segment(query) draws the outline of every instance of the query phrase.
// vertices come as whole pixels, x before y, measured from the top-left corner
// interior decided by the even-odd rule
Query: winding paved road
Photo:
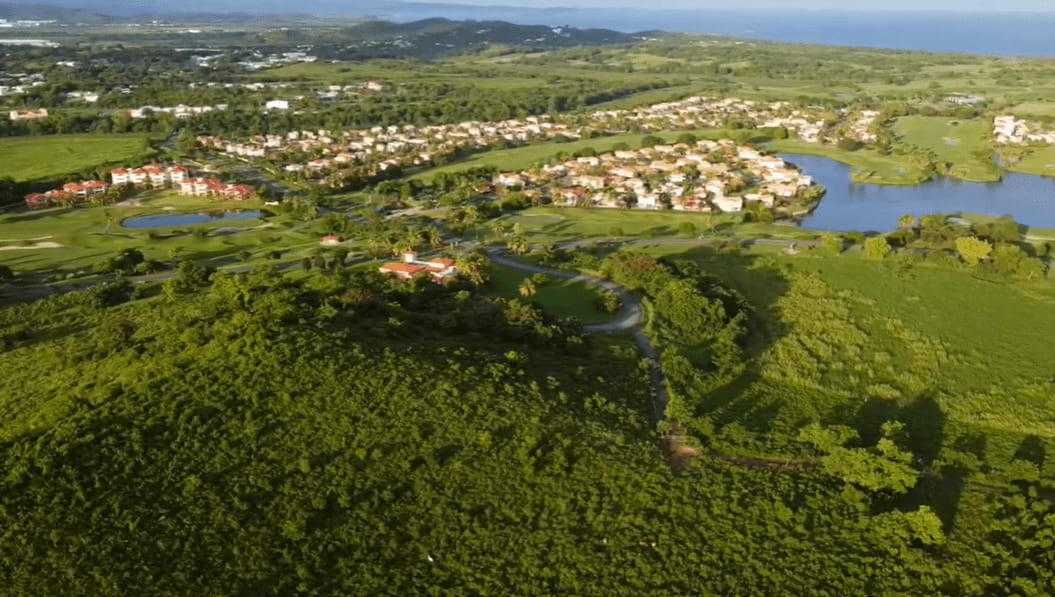
[[[659,354],[643,330],[644,313],[639,296],[620,285],[608,280],[584,274],[546,268],[502,257],[499,249],[489,249],[489,254],[492,262],[507,267],[531,273],[541,273],[551,277],[576,281],[590,286],[619,294],[622,306],[616,319],[609,323],[584,326],[584,330],[595,333],[613,333],[631,331],[636,344],[644,357],[652,363],[651,374],[651,381],[655,397],[653,403],[654,413],[658,423],[664,421],[668,395],[667,383],[660,366]]]

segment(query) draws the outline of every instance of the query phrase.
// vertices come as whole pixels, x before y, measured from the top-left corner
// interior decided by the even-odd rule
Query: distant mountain
[[[22,20],[54,20],[66,23],[75,22],[91,24],[104,24],[118,20],[111,16],[86,9],[48,4],[18,3],[0,2],[0,19],[5,19],[9,21]]]
[[[59,19],[65,22],[93,22],[97,19],[124,20],[129,18],[186,16],[194,14],[196,20],[205,15],[224,15],[234,13],[244,15],[291,15],[337,17],[364,17],[400,21],[411,21],[434,17],[442,17],[457,20],[469,19],[545,23],[564,14],[589,14],[579,9],[468,5],[453,3],[406,2],[398,0],[315,0],[303,3],[293,3],[288,0],[183,0],[177,3],[164,3],[153,0],[50,0],[47,4],[10,1],[0,4],[15,14],[24,14],[28,16],[5,17],[0,12],[0,18]]]
[[[556,47],[602,44],[627,43],[636,40],[633,35],[605,29],[581,29],[570,27],[535,25],[520,25],[502,21],[479,21],[473,20],[459,21],[443,18],[431,18],[405,23],[397,23],[386,21],[367,21],[351,28],[349,32],[364,40],[401,38],[422,45],[436,45],[499,44]]]

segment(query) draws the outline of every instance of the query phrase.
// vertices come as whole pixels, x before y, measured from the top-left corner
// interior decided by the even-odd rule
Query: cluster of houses
[[[45,208],[55,205],[71,203],[83,203],[93,196],[105,194],[111,188],[106,182],[98,180],[88,180],[90,181],[72,182],[65,183],[62,188],[50,190],[43,193],[33,193],[26,195],[24,199],[26,207],[32,210]]]
[[[878,138],[876,131],[877,122],[880,112],[875,110],[861,110],[848,119],[845,133],[847,137],[866,144],[875,143]]]
[[[240,65],[250,70],[260,70],[287,64],[300,63],[313,63],[317,61],[318,57],[309,53],[313,48],[310,46],[301,46],[295,51],[276,53],[265,55],[258,51],[252,52],[248,59],[239,62]],[[219,58],[223,55],[212,57]]]
[[[131,185],[139,187],[148,186],[152,188],[165,188],[181,183],[189,177],[190,172],[187,167],[176,165],[167,167],[154,164],[132,169],[118,168],[110,171],[112,185]]]
[[[111,182],[96,180],[65,183],[61,189],[56,189],[43,193],[33,193],[25,196],[25,203],[28,209],[40,209],[59,204],[74,203],[83,203],[93,196],[105,194],[113,187],[125,187],[160,189],[170,188],[185,196],[210,197],[231,200],[245,200],[252,197],[255,190],[251,185],[225,183],[217,178],[201,177],[192,177],[189,168],[180,165],[166,166],[153,164],[137,168],[118,168],[110,171]]]
[[[636,150],[623,150],[599,156],[582,157],[517,173],[499,173],[493,181],[498,186],[520,189],[530,196],[546,199],[558,206],[615,208],[624,207],[653,210],[668,208],[681,211],[712,212],[739,212],[747,201],[758,201],[768,208],[791,201],[813,184],[811,177],[804,175],[777,156],[764,155],[752,147],[740,145],[731,140],[712,141],[704,140],[693,144],[660,145]]]
[[[993,135],[996,143],[1007,144],[1042,143],[1051,145],[1055,145],[1055,132],[1048,127],[1047,131],[1040,123],[1019,119],[1012,115],[999,115],[994,117],[993,126]]]
[[[731,122],[749,123],[758,128],[784,128],[791,134],[807,142],[832,142],[836,140],[822,138],[828,124],[819,109],[796,109],[786,102],[758,102],[736,98],[718,98],[694,96],[679,101],[661,103],[632,110],[618,110],[596,111],[591,114],[591,121],[608,125],[634,123],[654,130],[708,128],[723,128]]]
[[[828,134],[835,122],[846,122],[847,135],[866,143],[875,141],[874,126],[879,113],[875,111],[837,114],[823,112],[821,108],[797,108],[786,102],[757,102],[735,98],[690,97],[682,101],[663,103],[631,110],[594,111],[584,121],[573,119],[561,120],[540,116],[494,122],[471,121],[418,127],[410,125],[341,131],[294,131],[284,135],[256,135],[243,142],[214,136],[197,137],[201,146],[243,158],[263,158],[281,164],[286,154],[307,155],[312,159],[282,165],[287,172],[300,172],[320,180],[329,173],[356,165],[368,165],[382,171],[394,166],[411,167],[431,163],[434,157],[464,149],[486,148],[500,142],[521,144],[558,138],[575,139],[583,137],[587,129],[620,130],[636,125],[648,130],[668,130],[725,127],[733,120],[760,128],[781,128],[807,142],[832,143],[838,141]],[[371,81],[363,84],[365,89],[383,88],[382,84]],[[275,109],[285,109],[285,101],[269,103]],[[345,87],[333,86],[329,92],[345,91]]]
[[[198,136],[199,145],[235,156],[280,161],[287,152],[317,156],[303,163],[291,163],[284,166],[285,171],[320,175],[356,164],[370,164],[382,171],[394,166],[406,167],[430,163],[435,155],[463,149],[484,148],[500,141],[523,143],[560,137],[579,138],[579,129],[555,122],[546,116],[533,116],[520,120],[509,120],[498,122],[467,122],[419,127],[411,125],[381,127],[335,132],[326,130],[310,131],[293,131],[285,135],[257,135],[245,142],[237,142],[213,136]]]
[[[226,183],[215,177],[192,177],[189,168],[180,165],[164,167],[155,164],[133,169],[116,169],[111,171],[111,180],[114,185],[150,186],[152,188],[174,188],[181,196],[212,197],[234,200],[247,200],[253,195],[254,189],[251,185]]]
[[[187,119],[197,115],[203,114],[215,111],[222,111],[228,108],[228,104],[219,104],[212,106],[191,106],[180,104],[179,105],[167,107],[151,106],[145,106],[138,108],[126,110],[125,113],[130,119],[140,119],[149,117],[155,114],[164,113],[171,114],[177,118],[182,119]]]
[[[19,95],[25,95],[31,88],[41,86],[45,84],[46,80],[45,75],[38,73],[24,73],[6,74],[0,73],[0,97]]]
[[[437,258],[419,259],[417,254],[413,252],[407,252],[402,255],[402,261],[385,263],[378,268],[381,273],[391,275],[403,281],[407,281],[418,276],[427,275],[435,282],[441,283],[451,278],[457,274],[457,270],[454,260],[447,258]]]

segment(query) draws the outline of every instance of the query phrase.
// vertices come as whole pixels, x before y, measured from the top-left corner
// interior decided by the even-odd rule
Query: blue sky
[[[1055,1],[1051,0],[842,0],[797,0],[780,2],[776,0],[665,0],[651,4],[644,3],[639,0],[423,0],[431,2],[442,2],[499,6],[523,6],[538,7],[545,6],[590,7],[622,6],[643,9],[650,7],[662,9],[729,10],[772,9],[791,10],[799,9],[830,10],[936,10],[959,11],[967,10],[996,12],[1011,11],[1027,11],[1050,12],[1055,11]]]

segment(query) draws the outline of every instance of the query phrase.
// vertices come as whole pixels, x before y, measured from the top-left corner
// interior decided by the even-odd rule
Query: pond
[[[261,211],[237,211],[233,212],[210,212],[187,214],[162,214],[129,218],[120,222],[123,227],[133,229],[170,228],[207,223],[216,223],[226,221],[240,221],[260,219],[263,215]]]
[[[784,154],[783,158],[797,166],[828,190],[815,211],[802,222],[803,228],[833,231],[884,231],[896,229],[901,215],[909,214],[915,215],[965,213],[993,215],[1010,215],[1019,223],[1034,227],[1055,228],[1055,179],[1023,174],[1005,173],[1002,181],[993,183],[974,183],[943,177],[922,184],[901,186],[852,183],[850,179],[851,167],[826,157]]]

